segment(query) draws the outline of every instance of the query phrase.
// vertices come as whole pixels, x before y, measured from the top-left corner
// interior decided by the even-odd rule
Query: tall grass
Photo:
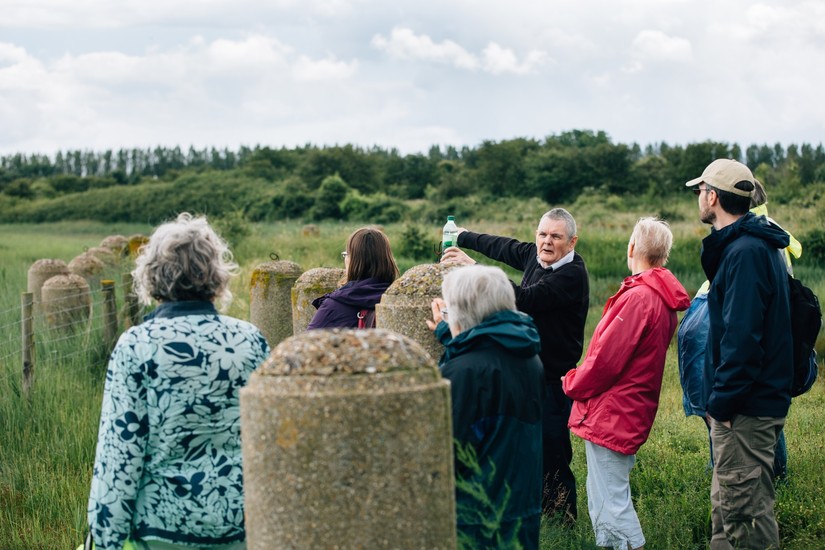
[[[80,543],[83,532],[106,360],[101,343],[66,340],[57,347],[39,342],[36,380],[29,398],[22,396],[19,351],[19,305],[29,265],[38,258],[70,259],[87,247],[95,246],[108,234],[150,233],[149,226],[111,226],[93,223],[78,222],[29,226],[0,226],[0,327],[7,328],[0,341],[0,549],[71,548]],[[668,355],[660,408],[650,439],[639,452],[631,477],[632,493],[649,548],[699,549],[708,547],[710,506],[707,433],[701,420],[683,416],[674,347]],[[821,548],[825,540],[825,483],[825,383],[820,379],[809,393],[794,400],[785,428],[789,451],[789,479],[777,490],[777,513],[785,549]],[[591,307],[585,336],[592,334],[605,300],[617,289],[627,270],[625,256],[627,239],[638,216],[661,214],[641,205],[584,199],[568,207],[579,223],[579,246],[591,273]],[[257,264],[269,260],[271,252],[298,263],[304,268],[342,266],[339,254],[349,233],[359,224],[320,224],[320,237],[303,236],[299,221],[252,226],[249,235],[232,244],[243,273],[231,283],[235,298],[228,314],[248,319],[249,277]],[[691,293],[704,280],[698,258],[699,243],[708,230],[697,221],[695,200],[689,199],[683,204],[665,205],[676,237],[670,267]],[[542,549],[594,548],[584,485],[586,470],[583,441],[573,436],[574,456],[573,468],[579,483],[579,522],[570,530],[545,521],[542,527]],[[486,222],[469,219],[457,221],[467,228],[533,240],[536,220]],[[821,296],[825,296],[825,267],[800,262],[796,273]],[[785,226],[796,234],[810,230],[815,216],[796,212],[793,218],[803,224],[799,227]],[[385,228],[394,247],[400,242],[405,226],[388,224]],[[422,260],[398,258],[402,272]],[[440,227],[431,227],[432,243],[438,241]],[[782,221],[782,210],[771,214]],[[541,211],[533,205],[523,211]],[[519,274],[508,269],[515,281]]]

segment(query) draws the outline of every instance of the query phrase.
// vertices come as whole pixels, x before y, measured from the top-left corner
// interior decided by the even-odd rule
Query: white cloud
[[[495,42],[490,42],[483,50],[480,56],[473,54],[452,40],[434,41],[426,34],[416,35],[411,29],[395,27],[388,38],[381,35],[374,35],[371,45],[397,59],[426,61],[451,65],[458,68],[473,71],[481,70],[494,75],[509,73],[519,75],[535,73],[539,67],[548,62],[549,56],[543,51],[532,49],[521,62],[513,50],[502,46]]]
[[[692,49],[691,44],[687,39],[669,36],[663,32],[652,30],[643,30],[637,34],[632,43],[632,51],[637,60],[643,61],[668,62],[688,62],[692,60]]]
[[[317,83],[346,81],[356,73],[357,60],[343,61],[331,56],[319,58],[299,53],[271,36],[251,35],[237,40],[192,38],[184,45],[166,49],[153,48],[139,55],[129,55],[116,51],[101,51],[77,55],[67,54],[44,64],[22,48],[11,44],[0,44],[0,104],[15,108],[0,108],[0,127],[4,128],[0,149],[7,149],[17,143],[48,151],[78,143],[85,147],[111,147],[145,141],[185,145],[202,140],[226,144],[228,126],[248,120],[275,119],[324,112],[324,107],[313,108],[314,101],[346,110],[340,103],[321,99],[314,87]]]
[[[332,18],[349,13],[361,0],[233,0],[76,0],[69,2],[62,0],[4,0],[3,5],[3,16],[0,20],[0,27],[13,28],[64,29],[79,28],[107,29],[149,25],[162,25],[175,22],[184,25],[203,23],[220,27],[239,21],[263,22],[270,18],[286,18],[307,15],[325,18]]]
[[[707,139],[747,142],[820,142],[825,124],[825,103],[820,100],[825,74],[819,69],[825,56],[825,2],[818,0],[728,0],[626,0],[617,11],[614,1],[526,0],[495,2],[413,0],[82,0],[4,0],[0,30],[0,150],[53,152],[60,147],[101,148],[140,145],[204,145],[338,143],[376,144],[408,150],[426,150],[430,144],[470,145],[519,136],[542,136],[575,128],[603,130],[619,141],[682,143]]]
[[[216,40],[207,46],[207,67],[210,72],[216,72],[245,73],[263,69],[270,70],[280,68],[282,69],[289,64],[289,57],[294,51],[271,36],[254,35],[241,40],[220,39]]]
[[[527,56],[523,62],[520,62],[514,52],[510,49],[504,48],[494,42],[486,47],[483,52],[483,63],[484,69],[492,74],[496,75],[504,73],[523,74],[528,74],[535,73],[539,67],[547,61],[548,57],[546,53],[539,51],[531,51]]]
[[[401,59],[422,60],[448,64],[464,69],[475,70],[480,66],[477,58],[462,47],[451,40],[445,40],[439,43],[434,42],[428,35],[417,35],[409,28],[393,28],[389,40],[381,35],[374,36],[372,40],[373,46],[380,50],[387,52],[390,56]]]
[[[292,73],[295,79],[301,81],[328,81],[346,79],[352,77],[356,71],[358,66],[357,61],[348,62],[337,61],[334,57],[318,60],[313,60],[306,56],[300,56],[292,68]]]

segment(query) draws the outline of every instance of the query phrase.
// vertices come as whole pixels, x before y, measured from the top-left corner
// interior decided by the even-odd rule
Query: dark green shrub
[[[815,229],[800,237],[800,241],[803,246],[803,254],[799,261],[811,265],[825,265],[825,230],[819,229]]]
[[[249,223],[241,210],[233,210],[210,220],[211,224],[222,238],[229,244],[230,248],[237,246],[240,242],[251,234],[251,229]]]
[[[314,203],[308,212],[308,216],[311,220],[318,221],[326,219],[332,219],[336,220],[341,219],[343,215],[340,205],[350,191],[350,187],[346,183],[337,173],[336,175],[325,177],[315,195]]]
[[[437,239],[431,237],[423,230],[419,227],[414,225],[409,225],[404,228],[399,246],[396,247],[395,254],[399,256],[420,261],[435,261],[438,257],[437,251],[438,244]]]

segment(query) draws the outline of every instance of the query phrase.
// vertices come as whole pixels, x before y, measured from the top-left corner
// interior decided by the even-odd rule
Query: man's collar
[[[555,263],[545,266],[537,256],[537,261],[542,268],[546,269],[550,269],[554,271],[567,264],[572,262],[575,254],[575,250],[571,250],[571,251]]]

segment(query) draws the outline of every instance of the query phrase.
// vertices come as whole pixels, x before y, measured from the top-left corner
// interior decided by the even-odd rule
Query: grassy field
[[[45,336],[38,338],[36,380],[30,396],[22,395],[19,352],[19,305],[29,265],[41,257],[67,260],[111,234],[148,233],[152,228],[137,225],[121,226],[79,222],[31,226],[0,225],[0,440],[0,549],[72,548],[81,542],[105,369],[105,351],[95,331],[50,343]],[[674,350],[669,354],[660,410],[649,441],[640,451],[630,481],[649,548],[706,548],[709,535],[709,484],[707,434],[699,418],[684,418]],[[583,200],[569,208],[580,224],[579,247],[591,271],[591,307],[586,334],[591,335],[605,302],[626,275],[625,248],[632,225],[639,216],[663,214],[671,220],[676,239],[670,267],[692,294],[704,280],[698,261],[699,243],[708,230],[696,220],[695,200],[653,211],[611,199],[600,202]],[[777,511],[784,548],[803,549],[825,546],[825,437],[825,384],[821,378],[811,392],[795,400],[785,426],[789,451],[789,480],[778,488]],[[272,253],[297,262],[305,269],[321,266],[338,267],[345,237],[358,225],[320,224],[320,237],[302,237],[300,222],[256,225],[232,247],[243,270],[232,286],[235,298],[228,314],[248,319],[249,274]],[[545,524],[542,530],[542,549],[593,548],[593,539],[586,511],[584,445],[574,436],[574,470],[579,481],[580,521],[572,531]],[[518,222],[457,220],[468,228],[530,239],[544,205],[527,203],[518,213]],[[797,234],[818,224],[817,212],[779,209],[770,213]],[[825,296],[825,266],[801,265],[796,272],[821,296]],[[386,226],[394,248],[399,246],[407,227]],[[433,243],[438,240],[439,227],[421,228]],[[424,261],[399,257],[402,270]],[[124,264],[112,274],[130,269]]]

